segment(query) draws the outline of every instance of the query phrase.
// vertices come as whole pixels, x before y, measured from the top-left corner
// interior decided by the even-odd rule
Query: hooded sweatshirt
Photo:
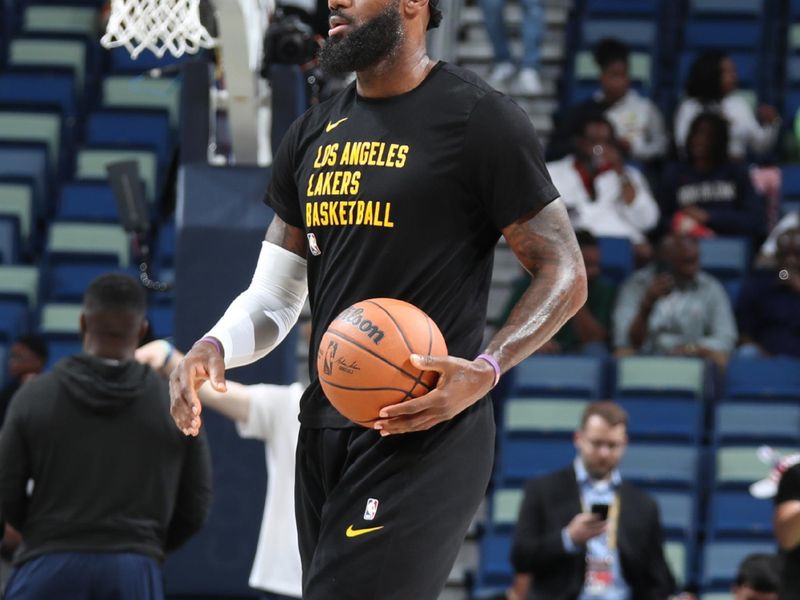
[[[165,552],[180,546],[203,525],[209,512],[211,491],[210,459],[205,435],[194,438],[184,436],[177,428],[169,412],[169,397],[164,380],[148,367],[134,361],[116,362],[82,354],[60,360],[51,371],[25,384],[12,399],[0,439],[0,509],[8,522],[22,532],[24,543],[15,563],[19,564],[44,553],[77,551],[92,552],[132,552],[163,560]]]

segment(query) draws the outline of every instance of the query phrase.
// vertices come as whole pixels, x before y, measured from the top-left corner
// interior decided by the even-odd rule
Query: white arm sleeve
[[[230,368],[249,364],[261,358],[277,346],[286,336],[299,317],[307,295],[306,260],[272,243],[264,241],[250,286],[233,301],[219,321],[206,335],[216,337],[223,345],[225,366]]]

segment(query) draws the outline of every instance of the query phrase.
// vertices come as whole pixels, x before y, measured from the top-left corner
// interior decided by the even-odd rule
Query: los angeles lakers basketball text
[[[391,220],[391,202],[371,200],[315,200],[319,197],[344,196],[357,196],[360,190],[362,171],[358,170],[324,170],[333,167],[343,166],[352,167],[378,167],[402,169],[405,165],[409,150],[409,145],[372,141],[336,143],[319,146],[313,166],[316,171],[309,176],[306,192],[307,197],[316,199],[306,203],[306,227],[360,225],[393,228],[395,223]]]

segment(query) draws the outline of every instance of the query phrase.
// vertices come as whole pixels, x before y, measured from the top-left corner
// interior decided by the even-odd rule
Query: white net
[[[186,53],[195,54],[202,48],[210,48],[215,46],[216,42],[201,23],[199,11],[200,0],[111,0],[111,11],[105,34],[101,39],[101,43],[105,48],[125,47],[134,59],[148,49],[161,58],[168,52],[177,58]]]

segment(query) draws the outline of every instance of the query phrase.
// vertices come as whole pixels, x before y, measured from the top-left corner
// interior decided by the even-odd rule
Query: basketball
[[[323,336],[318,350],[317,365],[320,383],[327,398],[340,413],[355,423],[368,427],[377,419],[381,408],[423,395],[435,387],[439,374],[432,371],[423,371],[414,367],[410,361],[410,354],[447,356],[447,346],[437,326],[427,314],[413,305],[396,299],[374,298],[356,303],[346,309],[334,319]]]

